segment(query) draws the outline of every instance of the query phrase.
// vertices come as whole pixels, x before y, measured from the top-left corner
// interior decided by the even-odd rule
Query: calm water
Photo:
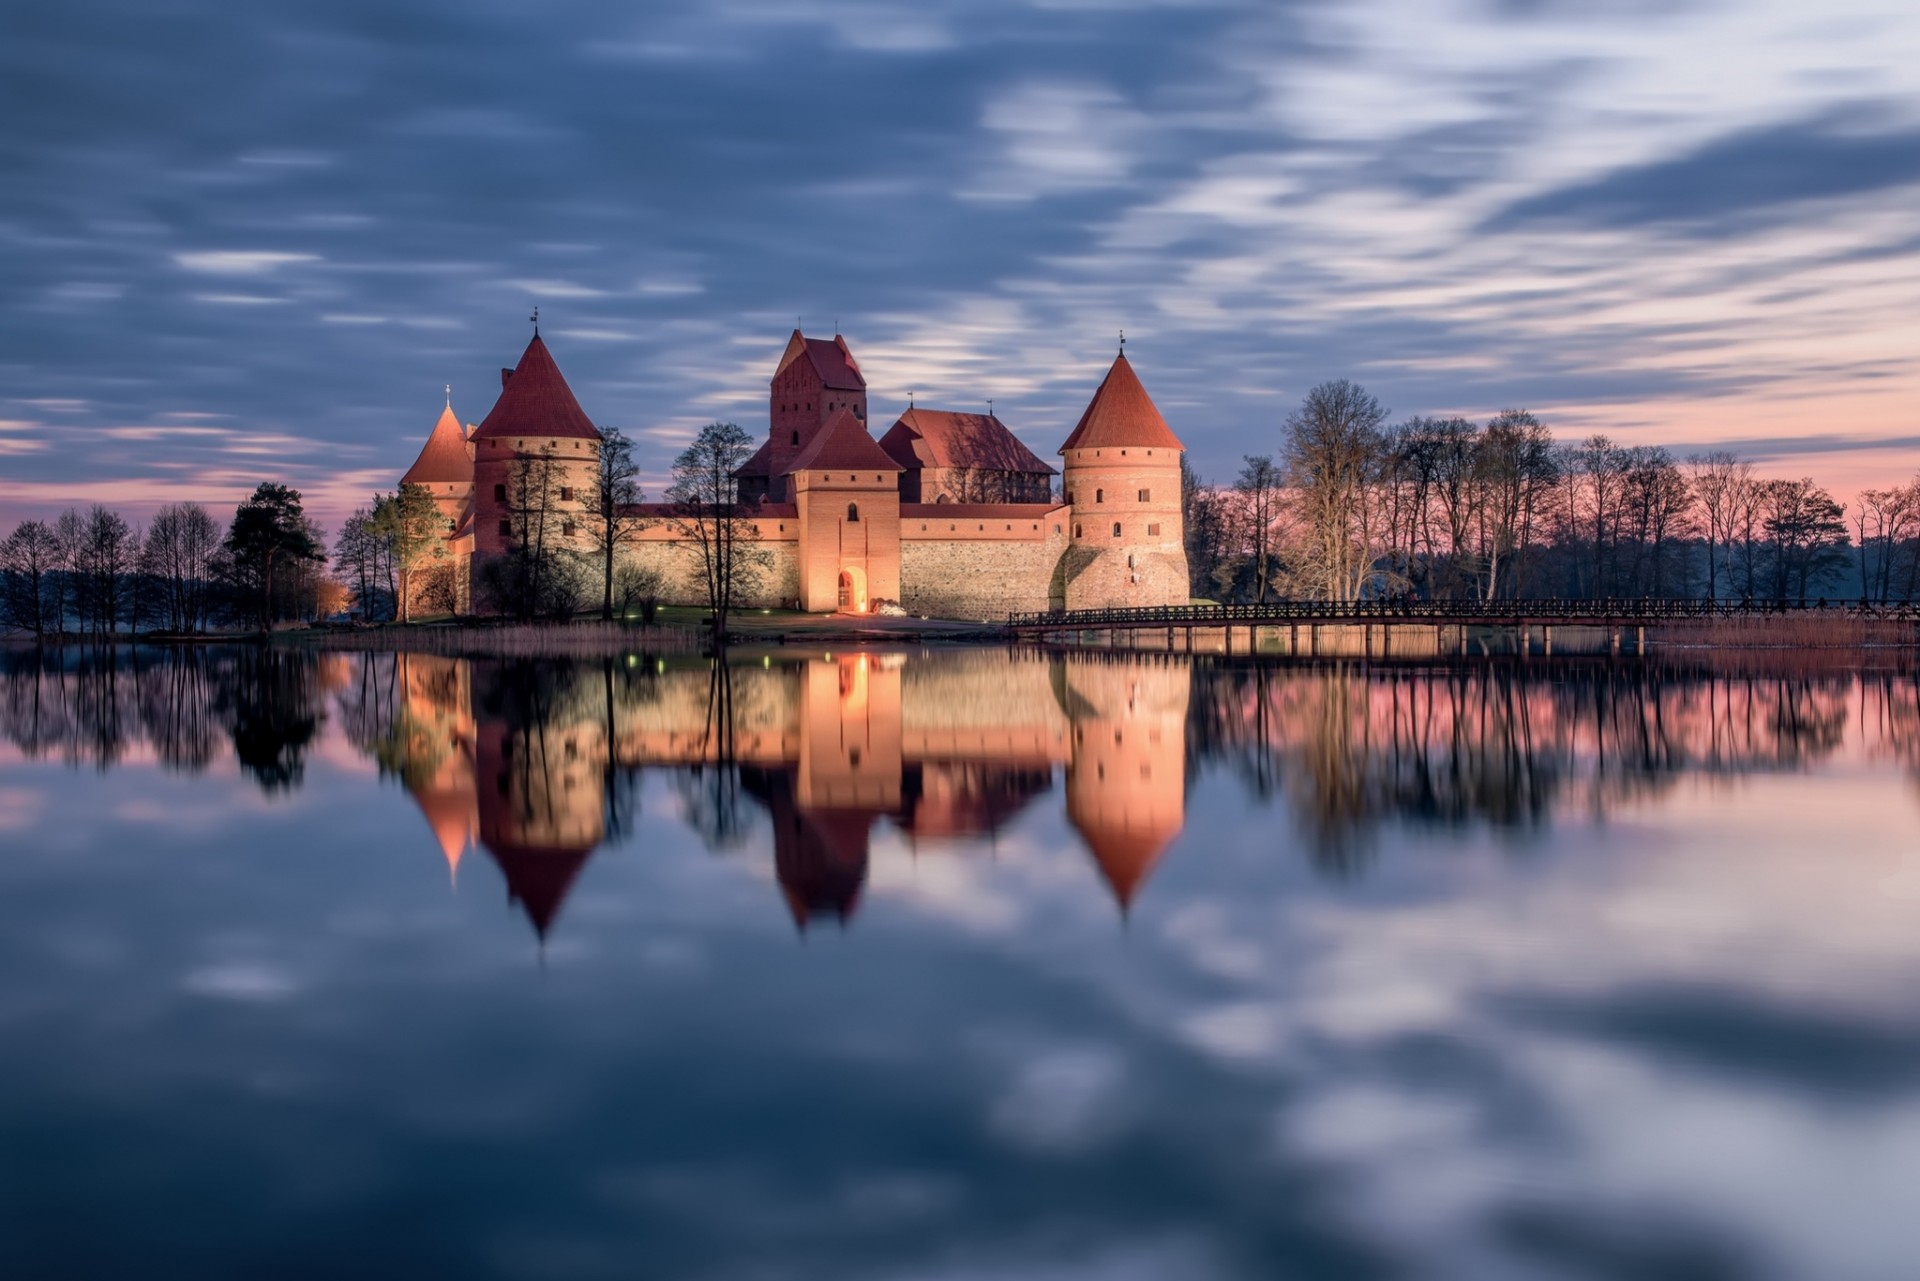
[[[1920,691],[1907,675],[1721,675],[1600,663],[1419,672],[959,655],[793,655],[714,674],[637,659],[575,664],[217,652],[2,660],[0,731],[0,1273],[10,1277],[961,1278],[1913,1278],[1920,1261]]]

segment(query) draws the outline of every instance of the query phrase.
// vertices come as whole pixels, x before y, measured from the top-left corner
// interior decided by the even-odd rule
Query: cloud
[[[1066,435],[1124,327],[1143,377],[1210,477],[1272,443],[1277,413],[1321,378],[1353,374],[1401,411],[1483,412],[1522,402],[1574,430],[1670,440],[1805,438],[1844,420],[1848,437],[1905,439],[1920,386],[1909,320],[1920,274],[1911,214],[1920,23],[1905,4],[1845,0],[1813,17],[1791,0],[1644,7],[1398,0],[1329,5],[1139,0],[707,0],[650,11],[394,0],[373,31],[361,7],[268,6],[238,23],[211,0],[100,0],[83,15],[55,11],[0,49],[0,111],[51,123],[0,142],[0,366],[12,396],[83,402],[61,425],[93,430],[206,411],[406,467],[453,383],[461,417],[477,422],[525,340],[532,301],[587,412],[650,443],[642,465],[661,472],[686,425],[720,413],[756,430],[770,366],[795,318],[848,333],[884,419],[914,390],[939,403],[995,406],[1043,454]],[[41,450],[9,457],[0,524],[68,495],[175,486],[231,484],[187,438],[113,451]],[[325,449],[260,464],[308,492],[340,495]]]
[[[173,255],[176,264],[188,271],[219,275],[266,275],[288,265],[320,261],[318,254],[295,252],[230,250],[178,252]]]
[[[1802,203],[1854,196],[1920,184],[1920,129],[1856,133],[1830,117],[1738,133],[1668,159],[1620,168],[1594,179],[1516,200],[1480,225],[1484,234],[1543,224],[1615,228],[1653,225],[1697,235],[1724,236],[1731,226],[1790,218]]]

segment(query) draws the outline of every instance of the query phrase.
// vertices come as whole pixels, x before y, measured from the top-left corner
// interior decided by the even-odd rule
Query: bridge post
[[[1610,628],[1610,655],[1617,657],[1621,651],[1621,628],[1617,625]]]
[[[1552,627],[1550,623],[1546,623],[1542,625],[1543,643],[1543,657],[1552,658]]]
[[[1636,656],[1644,656],[1646,651],[1645,648],[1645,626],[1644,624],[1636,626],[1636,647],[1635,652]]]
[[[1298,638],[1299,628],[1297,622],[1289,624],[1288,657],[1293,658],[1298,658]]]

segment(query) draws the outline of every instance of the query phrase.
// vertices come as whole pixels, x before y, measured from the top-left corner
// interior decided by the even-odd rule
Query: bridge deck
[[[1517,625],[1567,622],[1614,626],[1651,625],[1785,616],[1920,623],[1920,603],[1739,602],[1676,598],[1661,599],[1329,602],[1292,600],[1279,602],[1126,608],[1010,614],[1007,622],[1011,630],[1026,633],[1224,626],[1396,623]]]

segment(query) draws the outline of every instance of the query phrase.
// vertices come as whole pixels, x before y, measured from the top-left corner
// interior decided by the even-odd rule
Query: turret
[[[1180,457],[1184,450],[1139,381],[1123,352],[1117,357],[1077,425],[1058,452],[1064,457],[1063,484],[1072,512],[1065,606],[1069,609],[1186,604],[1189,590],[1180,494]]]
[[[739,474],[742,500],[791,501],[792,491],[786,477],[792,463],[841,412],[849,412],[864,429],[867,418],[866,381],[844,338],[837,334],[830,340],[809,338],[794,330],[770,381],[770,433],[766,442]]]
[[[474,451],[475,554],[498,555],[536,535],[549,549],[590,550],[587,532],[578,520],[594,483],[601,435],[579,405],[537,332],[514,369],[503,369],[501,397],[469,439]],[[539,480],[544,478],[546,494],[539,493]]]

